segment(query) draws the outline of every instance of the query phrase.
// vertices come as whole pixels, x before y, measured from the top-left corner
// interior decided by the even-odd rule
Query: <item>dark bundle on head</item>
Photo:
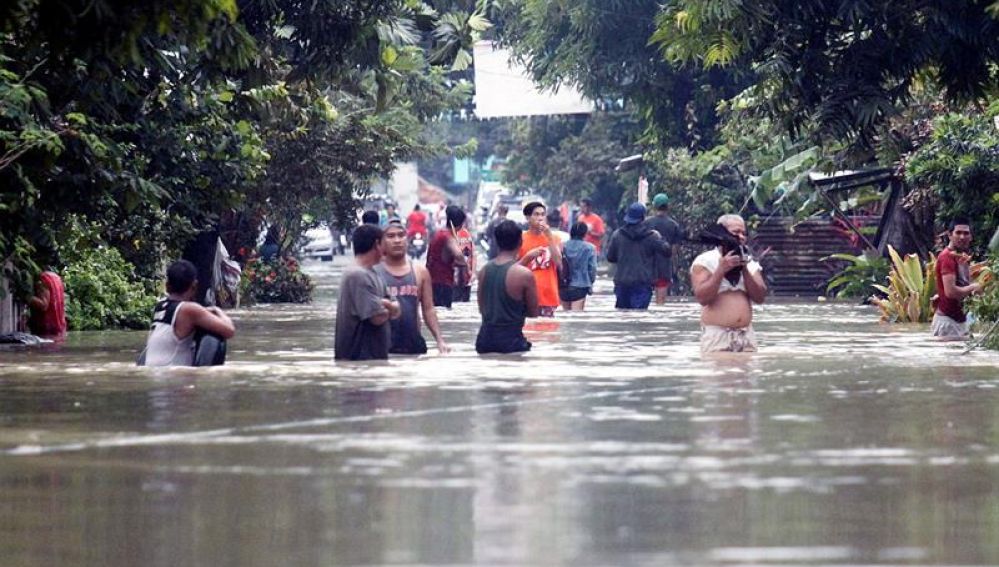
[[[723,250],[723,254],[733,250],[738,250],[740,247],[740,241],[736,236],[729,232],[727,228],[720,224],[713,224],[701,230],[697,238],[697,242],[714,246],[720,246]]]

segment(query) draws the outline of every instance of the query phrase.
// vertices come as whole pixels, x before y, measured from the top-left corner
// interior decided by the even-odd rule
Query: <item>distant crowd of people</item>
[[[654,214],[650,217],[644,204],[636,202],[627,207],[620,227],[606,238],[604,220],[593,211],[591,201],[584,199],[568,234],[562,231],[561,213],[535,201],[523,206],[526,229],[506,218],[508,211],[503,205],[485,229],[488,262],[479,268],[465,212],[454,204],[443,210],[442,226],[431,233],[429,217],[416,206],[405,222],[391,206],[381,213],[367,210],[352,237],[354,264],[345,270],[340,285],[335,327],[335,358],[350,360],[386,359],[390,354],[417,355],[429,351],[421,329],[427,326],[441,354],[451,351],[442,331],[435,308],[450,308],[454,302],[470,301],[472,279],[478,281],[476,299],[482,322],[474,345],[479,354],[527,352],[532,346],[522,333],[527,318],[553,317],[559,307],[566,311],[583,310],[597,278],[598,258],[603,257],[615,266],[613,279],[616,309],[647,309],[653,298],[661,304],[673,280],[673,250],[686,236],[676,221],[669,216],[669,196],[660,193],[652,199]],[[763,303],[768,292],[761,265],[747,250],[747,225],[739,215],[727,214],[702,233],[701,240],[716,245],[694,258],[690,270],[691,291],[701,307],[701,352],[748,352],[758,348],[753,325],[753,305]],[[181,366],[224,362],[225,342],[236,334],[235,324],[220,308],[203,306],[197,297],[199,271],[187,259],[171,263],[166,272],[166,297],[156,304],[147,343],[139,363],[151,366]],[[983,290],[970,276],[971,225],[966,219],[954,219],[947,228],[948,244],[936,259],[937,300],[931,327],[933,335],[945,339],[967,338],[970,327],[963,300]],[[65,293],[60,276],[50,270],[39,274],[35,293],[28,301],[30,331],[50,338],[66,334]],[[429,240],[426,266],[414,262],[409,252],[414,236]]]

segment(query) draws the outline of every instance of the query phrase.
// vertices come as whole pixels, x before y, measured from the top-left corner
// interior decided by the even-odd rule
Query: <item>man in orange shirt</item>
[[[545,317],[552,317],[559,304],[557,267],[562,264],[561,242],[552,232],[546,221],[546,208],[541,202],[530,202],[524,208],[523,212],[528,221],[529,229],[523,233],[523,237],[518,256],[520,264],[532,270],[536,283],[540,316]]]
[[[592,204],[592,200],[588,198],[583,198],[580,202],[580,211],[576,218],[576,222],[581,222],[587,225],[587,232],[584,239],[595,246],[598,255],[600,254],[602,240],[605,234],[605,227],[603,219],[593,211]]]

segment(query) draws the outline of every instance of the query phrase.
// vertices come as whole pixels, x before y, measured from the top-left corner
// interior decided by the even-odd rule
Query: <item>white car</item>
[[[302,257],[310,259],[318,259],[324,261],[332,261],[334,254],[334,244],[331,232],[325,224],[309,230],[303,234],[307,242],[302,248]]]

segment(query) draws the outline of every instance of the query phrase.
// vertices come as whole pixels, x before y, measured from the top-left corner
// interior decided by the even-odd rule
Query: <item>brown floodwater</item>
[[[460,304],[440,317],[455,352],[369,364],[332,362],[332,335],[338,263],[308,265],[319,285],[314,305],[266,305],[232,311],[239,330],[225,367],[205,369],[146,369],[133,366],[144,332],[73,333],[63,345],[0,353],[0,566],[210,565],[214,566],[339,565],[999,564],[999,355],[931,340],[925,327],[881,326],[872,308],[842,304],[776,302],[758,309],[755,326],[763,344],[760,353],[703,359],[698,352],[697,305],[677,302],[642,313],[616,312],[609,282],[601,281],[586,311],[528,325],[533,352],[514,356],[477,356],[472,348],[478,320],[473,304]]]

